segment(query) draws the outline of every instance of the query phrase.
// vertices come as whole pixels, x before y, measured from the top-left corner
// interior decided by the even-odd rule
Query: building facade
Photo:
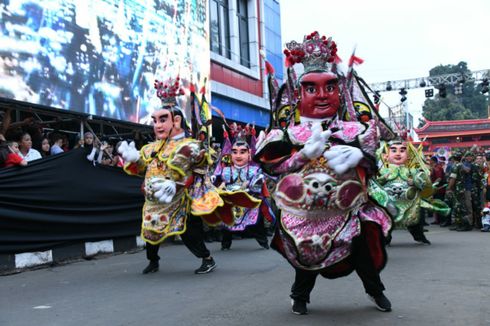
[[[420,128],[415,129],[416,132],[424,147],[424,151],[429,152],[435,152],[440,148],[446,148],[449,150],[456,148],[469,148],[475,145],[482,147],[490,147],[490,119],[473,119],[471,120],[437,121],[432,121],[426,120],[426,123]]]
[[[209,7],[211,64],[210,74],[211,86],[211,104],[223,112],[227,120],[234,121],[238,123],[250,123],[260,127],[265,128],[269,122],[269,113],[270,109],[266,79],[264,75],[264,63],[259,51],[265,52],[267,59],[276,69],[276,78],[283,80],[283,68],[280,15],[280,4],[278,0],[209,0]]]

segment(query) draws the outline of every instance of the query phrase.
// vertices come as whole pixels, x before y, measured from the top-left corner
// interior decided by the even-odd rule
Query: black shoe
[[[202,259],[202,264],[199,268],[195,270],[195,274],[205,274],[210,272],[214,269],[216,268],[216,264],[213,258],[209,258],[211,259]]]
[[[460,225],[456,225],[458,224],[454,225],[453,226],[448,229],[452,231],[456,231],[462,226]]]
[[[391,245],[392,237],[393,236],[389,235],[385,238],[385,244],[386,246],[390,246]]]
[[[451,222],[450,221],[446,221],[446,222],[440,224],[440,227],[447,227],[451,225]]]
[[[263,241],[257,241],[261,247],[265,249],[269,249],[270,248],[267,240]]]
[[[307,308],[307,304],[305,301],[296,299],[293,299],[292,302],[292,311],[294,314],[301,315],[306,315],[308,312]]]
[[[232,242],[231,244],[231,242],[223,241],[221,243],[221,250],[230,250]]]
[[[159,269],[159,263],[156,261],[150,261],[150,262],[146,268],[142,271],[142,274],[145,274],[157,272]]]
[[[455,230],[459,232],[472,231],[473,229],[473,227],[469,225],[464,225],[460,227]]]
[[[416,241],[424,244],[431,245],[431,242],[424,236],[422,237],[418,237],[413,239]]]
[[[369,299],[374,303],[375,303],[377,309],[384,312],[388,312],[391,311],[391,303],[387,297],[383,294],[379,294],[381,295],[375,296],[368,295]]]

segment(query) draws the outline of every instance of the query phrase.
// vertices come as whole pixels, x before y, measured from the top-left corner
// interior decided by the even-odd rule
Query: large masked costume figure
[[[295,282],[292,287],[293,313],[306,314],[311,291],[319,274],[327,278],[335,278],[347,275],[355,270],[361,279],[367,293],[381,311],[391,311],[391,304],[383,293],[384,288],[379,275],[387,260],[383,243],[391,228],[391,221],[385,210],[374,204],[369,197],[366,190],[369,178],[376,170],[375,153],[379,140],[379,130],[388,131],[376,113],[361,84],[362,80],[357,77],[351,68],[345,77],[336,70],[336,44],[315,32],[304,38],[304,43],[289,42],[285,51],[288,68],[288,80],[281,88],[271,87],[271,94],[278,94],[273,102],[273,126],[264,138],[259,136],[255,158],[266,172],[279,178],[273,197],[277,206],[281,210],[279,222],[271,246],[285,257],[296,270]],[[296,80],[292,66],[296,63],[303,63],[304,73]],[[359,120],[360,106],[371,112],[371,118]],[[284,119],[284,108],[292,112],[289,118]],[[268,83],[274,86],[274,80]],[[269,64],[268,71],[272,70]]]
[[[240,131],[235,128],[231,130],[233,141],[233,145],[228,132],[225,130],[224,137],[225,141],[223,146],[221,163],[217,168],[214,174],[216,179],[215,183],[221,190],[228,194],[246,193],[250,198],[255,199],[260,206],[249,208],[241,207],[238,199],[233,209],[234,217],[234,225],[230,226],[223,225],[222,236],[222,250],[226,250],[230,249],[232,242],[232,233],[247,231],[250,235],[254,236],[261,247],[269,249],[267,234],[264,225],[264,217],[271,223],[273,219],[271,210],[268,204],[268,193],[265,183],[265,177],[258,165],[251,161],[251,155],[255,148],[255,129],[247,127]],[[250,139],[250,145],[247,140],[248,136]]]
[[[158,271],[159,263],[158,251],[160,243],[170,236],[180,235],[187,248],[197,257],[202,259],[202,265],[194,272],[200,274],[212,271],[216,265],[205,245],[204,240],[202,220],[211,224],[218,224],[222,222],[217,213],[218,208],[223,209],[224,203],[215,189],[207,178],[208,168],[211,163],[209,156],[209,151],[204,148],[203,142],[187,137],[189,133],[183,113],[178,107],[176,101],[176,96],[184,94],[178,78],[165,84],[161,82],[156,81],[157,96],[162,100],[162,107],[152,114],[153,124],[156,141],[144,146],[139,152],[135,148],[134,143],[128,144],[123,142],[119,150],[123,157],[126,164],[124,168],[128,174],[145,176],[143,189],[145,196],[141,236],[146,243],[147,258],[151,263],[143,270],[144,274]],[[226,222],[231,224],[232,220]]]
[[[445,203],[440,200],[430,199],[433,191],[433,186],[430,179],[428,167],[423,161],[419,152],[410,142],[401,140],[395,140],[389,142],[384,149],[384,153],[382,160],[385,164],[380,170],[375,182],[371,180],[370,191],[372,196],[377,199],[378,203],[386,207],[392,212],[394,226],[397,228],[406,228],[412,235],[415,241],[427,244],[431,244],[424,234],[421,219],[420,209],[424,208],[446,216],[449,212],[449,209]],[[391,240],[391,234],[388,239]]]

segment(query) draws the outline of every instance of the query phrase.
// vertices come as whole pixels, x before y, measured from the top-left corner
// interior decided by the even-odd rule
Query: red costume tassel
[[[267,61],[265,61],[266,74],[267,73],[269,75],[273,75],[275,71],[274,70],[273,66]]]
[[[194,84],[192,82],[189,87],[190,88],[190,92],[193,93],[197,92],[196,91],[196,88]]]

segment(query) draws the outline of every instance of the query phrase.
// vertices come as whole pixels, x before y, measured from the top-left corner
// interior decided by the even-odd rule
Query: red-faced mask
[[[336,114],[340,107],[340,94],[337,76],[335,74],[326,72],[313,72],[305,74],[300,80],[301,87],[301,100],[299,104],[300,113],[302,117],[315,118],[331,118]]]

